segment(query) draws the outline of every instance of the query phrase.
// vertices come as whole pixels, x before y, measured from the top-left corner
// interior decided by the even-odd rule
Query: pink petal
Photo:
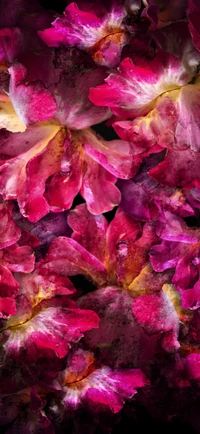
[[[20,246],[17,244],[12,244],[14,245],[8,247],[3,250],[3,255],[2,260],[4,264],[8,267],[8,269],[14,272],[21,272],[28,273],[32,271],[33,271],[35,263],[35,259],[33,250],[28,246]]]
[[[82,185],[80,192],[82,196],[85,200],[87,204],[88,209],[92,214],[97,215],[112,210],[115,206],[119,204],[121,196],[119,190],[115,185],[117,178],[108,171],[86,153],[85,154],[84,159],[86,166],[83,178]]]
[[[106,84],[101,85],[95,89],[91,89],[90,98],[93,103],[99,106],[106,106],[110,107],[113,113],[118,116],[125,117],[132,117],[147,113],[152,109],[155,104],[155,98],[167,91],[175,89],[186,84],[191,79],[182,64],[181,60],[167,53],[160,53],[144,67],[135,65],[129,57],[122,61],[117,72],[113,72],[106,80]]]
[[[62,45],[77,47],[91,53],[93,58],[97,63],[111,67],[115,67],[119,62],[122,48],[129,40],[128,34],[124,32],[123,20],[126,16],[127,13],[122,4],[113,4],[109,11],[101,7],[101,12],[95,3],[94,12],[84,3],[84,8],[82,11],[76,3],[72,3],[64,10],[64,17],[58,18],[52,23],[53,27],[39,32],[40,37],[46,42],[48,46],[56,46],[58,47]]]
[[[190,150],[183,150],[179,151],[173,150],[169,150],[166,155],[164,161],[159,164],[154,168],[150,170],[149,174],[152,178],[158,182],[163,185],[167,185],[171,187],[180,187],[188,189],[190,188],[199,187],[200,185],[199,162],[199,154],[194,152]],[[170,166],[170,171],[168,170]]]
[[[84,332],[94,327],[98,327],[98,316],[92,311],[79,309],[75,307],[71,307],[69,302],[63,306],[61,301],[59,306],[57,300],[54,304],[54,300],[46,301],[40,304],[35,310],[33,317],[31,318],[23,324],[15,326],[15,330],[9,329],[2,334],[2,339],[4,338],[6,342],[2,345],[7,356],[16,358],[25,362],[24,353],[24,349],[26,349],[26,358],[30,361],[36,361],[40,354],[44,356],[46,351],[51,349],[55,353],[57,357],[62,358],[68,353],[71,342],[78,342],[83,335]]]
[[[1,202],[0,205],[0,249],[7,247],[13,244],[18,241],[21,235],[21,231],[19,227],[15,222],[12,217],[12,211],[13,207],[12,203]]]
[[[133,299],[125,289],[112,286],[99,289],[80,298],[79,301],[81,308],[92,309],[97,313],[100,318],[99,328],[86,333],[84,337],[84,341],[89,348],[97,353],[100,362],[113,368],[120,368],[129,367],[133,368],[138,367],[147,372],[149,371],[149,361],[152,360],[156,351],[158,336],[147,336],[139,325],[135,321],[133,317],[132,310]]]
[[[107,270],[114,275],[118,282],[128,285],[132,282],[134,278],[138,276],[143,267],[148,263],[148,253],[151,245],[155,243],[157,238],[153,230],[153,228],[147,225],[142,227],[141,223],[137,222],[121,209],[119,209],[109,226],[107,234]]]
[[[86,275],[89,278],[101,285],[106,281],[107,275],[106,269],[102,262],[90,253],[76,241],[72,239],[65,237],[59,237],[53,240],[48,253],[45,259],[44,269],[58,273],[65,276],[71,275],[82,274]]]
[[[0,265],[0,296],[3,297],[13,297],[15,298],[18,293],[19,284],[14,277],[10,270],[6,266]]]
[[[170,299],[166,293],[162,291],[161,292],[148,295],[139,296],[134,300],[132,308],[133,315],[139,325],[143,327],[145,332],[150,335],[164,333],[162,340],[162,345],[165,350],[170,352],[175,350],[179,348],[178,336],[179,328],[179,320],[173,305]]]
[[[30,126],[24,134],[17,133],[15,134],[7,133],[2,136],[1,147],[1,153],[7,157],[1,162],[0,171],[0,191],[6,199],[17,199],[22,214],[26,216],[26,200],[29,205],[30,201],[29,193],[33,193],[37,198],[37,202],[38,208],[30,208],[29,218],[35,221],[47,213],[49,209],[43,196],[44,190],[44,182],[50,171],[51,174],[51,169],[47,164],[55,156],[51,156],[52,151],[51,146],[57,144],[56,152],[56,158],[60,159],[60,155],[62,144],[62,140],[60,144],[60,135],[55,136],[59,130],[58,126],[51,124],[46,124],[42,125]],[[43,178],[40,171],[40,181],[39,185],[37,173],[31,172],[30,168],[33,163],[35,157],[37,163],[41,163],[40,169],[44,163],[46,163]],[[53,167],[56,171],[59,164],[55,161]],[[53,143],[50,141],[56,136]]]
[[[17,311],[16,304],[15,300],[12,298],[7,297],[1,298],[0,296],[0,318],[2,318],[6,319],[10,316],[11,316],[15,315]]]
[[[105,255],[106,235],[108,224],[106,218],[102,215],[95,216],[91,214],[87,209],[85,204],[80,204],[75,209],[70,211],[68,217],[68,223],[73,230],[72,239],[73,239],[83,246],[86,250],[97,258],[103,263]]]
[[[119,140],[113,140],[108,142],[95,135],[95,133],[90,130],[86,130],[79,134],[79,137],[82,143],[87,154],[89,155],[101,165],[109,172],[115,176],[121,178],[130,178],[136,174],[141,163],[142,159],[140,155],[138,157],[137,153],[130,142]]]
[[[188,371],[188,372],[190,379],[195,380],[199,380],[200,378],[200,354],[195,352],[185,357],[184,362]]]
[[[59,168],[58,173],[56,173],[51,177],[47,181],[45,196],[51,210],[56,212],[60,211],[64,209],[69,209],[71,206],[75,197],[79,193],[81,186],[82,182],[83,162],[83,154],[82,149],[79,143],[74,139],[73,134],[71,139],[67,137],[64,144],[65,148],[65,152]]]
[[[51,119],[55,115],[57,107],[54,97],[51,94],[43,85],[40,81],[33,82],[28,84],[23,82],[26,80],[27,72],[26,68],[20,64],[16,64],[9,68],[10,76],[10,80],[9,95],[12,102],[14,108],[21,121],[26,125],[40,121]]]

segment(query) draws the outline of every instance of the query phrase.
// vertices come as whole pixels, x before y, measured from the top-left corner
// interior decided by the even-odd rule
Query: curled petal
[[[45,187],[44,182],[48,173],[52,170],[47,163],[55,158],[53,167],[56,171],[58,165],[56,158],[60,159],[60,155],[62,144],[60,141],[60,134],[58,126],[51,124],[45,124],[43,125],[37,124],[28,128],[24,134],[17,133],[13,134],[6,132],[1,132],[1,153],[6,156],[0,166],[0,191],[6,199],[17,199],[22,214],[26,216],[26,200],[29,207],[27,210],[30,220],[36,221],[47,213],[48,207],[43,195]],[[38,185],[38,176],[37,172],[31,172],[31,165],[34,164],[34,158],[36,158],[35,169],[41,168],[44,172],[44,176],[39,176],[40,182]],[[37,206],[39,201],[39,208],[35,207],[31,208],[31,199],[29,195],[29,185],[35,197],[37,197]],[[56,157],[51,155],[52,145],[56,146]],[[42,167],[46,163],[45,171]],[[54,139],[52,144],[51,139]]]

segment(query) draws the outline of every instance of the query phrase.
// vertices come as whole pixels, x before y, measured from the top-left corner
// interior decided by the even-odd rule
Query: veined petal
[[[133,63],[129,57],[122,61],[117,72],[111,73],[104,84],[96,88],[91,89],[90,94],[90,98],[93,103],[99,106],[109,106],[114,114],[121,117],[133,117],[148,113],[155,105],[155,101],[157,97],[165,92],[178,88],[186,84],[190,81],[190,77],[183,65],[181,59],[167,53],[160,53],[145,66],[138,66]]]

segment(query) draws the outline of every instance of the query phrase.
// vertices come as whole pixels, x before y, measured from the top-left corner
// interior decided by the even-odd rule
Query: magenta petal
[[[109,106],[114,114],[121,117],[133,117],[148,113],[153,107],[158,96],[167,91],[172,90],[189,82],[190,78],[182,64],[181,60],[167,53],[159,53],[156,57],[145,66],[138,66],[133,63],[129,57],[122,61],[117,72],[113,72],[106,80],[106,84],[101,85],[96,88],[91,89],[90,94],[90,98],[93,103],[99,106]]]
[[[70,305],[68,302],[69,307],[60,305],[59,307],[57,300],[54,301],[48,300],[40,304],[36,309],[33,317],[23,324],[16,326],[14,332],[10,329],[3,332],[2,341],[4,337],[4,350],[7,356],[19,359],[23,362],[25,356],[24,349],[26,349],[26,356],[28,361],[36,361],[40,354],[44,356],[46,350],[48,355],[48,350],[52,350],[60,358],[64,357],[69,352],[70,343],[79,341],[85,331],[89,330],[98,326],[99,319],[95,312],[87,310],[82,310]]]
[[[48,144],[44,150],[38,155],[29,160],[26,167],[26,172],[28,183],[28,192],[24,209],[24,214],[30,221],[35,222],[39,220],[49,212],[50,208],[49,204],[44,196],[46,185],[46,181],[56,173],[60,171],[61,167],[61,163],[64,153],[64,135],[60,130],[55,136]]]
[[[144,329],[146,333],[150,335],[154,334],[158,334],[164,333],[162,340],[162,345],[165,350],[170,352],[175,350],[179,348],[178,336],[179,328],[179,319],[177,315],[174,307],[170,299],[167,294],[162,291],[148,295],[139,296],[135,299],[133,303],[132,308],[133,315],[136,320]]]
[[[190,243],[178,242],[168,241],[164,240],[161,244],[151,247],[150,252],[150,261],[152,266],[155,271],[160,272],[161,272],[167,269],[176,267],[177,263],[179,262],[180,258],[184,256],[184,255],[190,247]]]
[[[92,214],[97,215],[111,210],[120,203],[121,193],[115,185],[117,180],[116,176],[113,175],[95,160],[85,153],[85,157],[84,159],[86,166],[85,171],[83,177],[82,186],[80,190],[81,195],[85,200],[87,204],[88,209]]]
[[[62,159],[58,172],[51,177],[47,181],[45,196],[51,210],[56,212],[60,211],[64,209],[69,209],[71,206],[75,197],[79,192],[82,184],[83,166],[83,159],[82,150],[76,140],[74,141],[73,134],[72,137],[66,137],[64,142],[65,152]],[[59,142],[58,145],[58,157],[61,150],[59,152]],[[57,165],[57,161],[53,164]],[[49,170],[48,167],[48,162],[47,165],[47,170]]]
[[[0,296],[3,297],[8,297],[12,296],[14,297],[16,296],[18,292],[19,284],[14,277],[10,270],[6,266],[0,265]]]
[[[173,279],[173,283],[183,290],[186,289],[192,288],[198,279],[199,277],[199,263],[200,247],[200,243],[198,242],[193,245],[179,261],[177,265],[175,273]]]
[[[187,309],[195,310],[200,308],[200,281],[198,280],[191,289],[183,289],[183,290],[179,288],[179,290],[181,297],[182,308]]]
[[[104,364],[113,368],[117,368],[132,367],[130,368],[140,367],[145,372],[149,370],[149,360],[152,360],[156,350],[157,336],[147,336],[141,327],[135,321],[133,317],[132,310],[133,299],[125,289],[119,288],[113,286],[99,289],[80,298],[78,303],[82,308],[95,310],[100,318],[99,328],[95,330],[90,331],[85,334],[84,339],[88,348],[97,351],[99,360]]]
[[[123,21],[126,17],[127,13],[125,8],[121,2],[112,2],[104,8],[104,6],[98,3],[93,5],[84,3],[79,6],[75,3],[70,3],[64,11],[64,16],[58,18],[52,23],[53,27],[39,32],[39,36],[44,40],[48,46],[54,46],[58,47],[63,45],[77,47],[90,53],[97,64],[105,65],[109,67],[114,67],[119,63],[122,49],[124,45],[128,42],[130,38],[127,32],[122,32],[126,29]]]
[[[38,81],[28,84],[24,83],[27,74],[27,70],[22,64],[17,64],[9,68],[10,75],[11,77],[10,82],[9,95],[13,104],[13,106],[21,121],[26,125],[40,121],[47,120],[51,118],[55,115],[57,107],[56,103],[54,98],[48,90],[44,87],[42,82]]]
[[[12,203],[9,203],[3,202],[1,203],[0,204],[0,249],[7,247],[13,244],[19,240],[21,233],[21,231],[19,227],[15,222],[12,217],[12,210],[13,206]]]
[[[75,209],[70,211],[68,217],[68,223],[73,230],[72,238],[80,244],[90,253],[98,258],[103,263],[105,255],[106,235],[108,224],[106,218],[102,215],[94,216],[88,211],[85,204],[80,204]]]
[[[29,273],[34,270],[35,261],[35,257],[32,249],[28,246],[20,246],[17,244],[15,244],[3,250],[3,261],[4,263],[9,269],[10,270],[14,272],[20,272]]]
[[[154,232],[153,227],[147,224],[143,226],[141,223],[135,220],[119,208],[114,218],[110,224],[107,233],[107,267],[109,272],[114,274],[115,278],[119,282],[126,285],[130,285],[133,280],[139,275],[142,269],[148,263],[148,255],[150,247],[156,242],[157,238]]]
[[[184,362],[186,366],[189,376],[190,379],[195,380],[200,380],[200,354],[198,353],[192,353],[185,357]]]
[[[122,194],[122,198],[121,205],[124,210],[134,218],[143,221],[147,221],[150,219],[149,198],[148,193],[142,185],[138,184],[131,180],[124,181],[118,181],[118,185]]]
[[[22,215],[26,215],[26,202],[27,204],[27,212],[30,218],[35,221],[45,215],[49,209],[43,195],[45,188],[45,181],[51,169],[48,165],[52,158],[51,153],[53,144],[55,154],[52,159],[57,157],[59,161],[62,145],[62,141],[60,135],[58,126],[51,124],[37,124],[28,128],[23,134],[17,133],[14,134],[2,131],[1,140],[1,152],[6,158],[1,161],[0,170],[0,191],[6,199],[17,199]],[[37,197],[37,207],[31,208],[31,203],[30,192],[33,197],[33,202]],[[38,185],[37,170],[41,169],[45,176],[40,176],[40,181]],[[52,169],[57,170],[59,164],[55,161]],[[30,169],[34,166],[35,172]]]
[[[93,131],[88,129],[82,132],[79,136],[82,143],[87,154],[88,154],[108,171],[115,176],[121,178],[130,178],[135,175],[139,167],[142,160],[140,156],[135,155],[135,151],[132,147],[132,145],[130,142],[119,140],[113,140],[109,142],[104,140],[99,136],[95,135]]]
[[[6,319],[10,316],[12,316],[16,314],[17,312],[16,301],[12,298],[5,297],[3,298],[0,297],[0,318],[2,318]],[[0,289],[0,294],[1,292],[1,287]]]
[[[88,377],[89,386],[85,394],[85,400],[92,401],[94,405],[102,404],[110,407],[113,412],[116,413],[120,411],[124,404],[124,399],[130,399],[136,392],[135,388],[144,386],[147,382],[144,376],[140,370],[123,370],[119,371],[115,370],[113,371],[107,367],[103,367],[98,369]]]
[[[76,241],[72,239],[65,237],[58,237],[53,241],[51,245],[48,253],[45,259],[45,263],[42,268],[58,273],[65,276],[80,274],[84,274],[89,278],[102,285],[102,283],[106,281],[107,277],[107,272],[105,267],[102,262],[90,253]]]
[[[171,187],[180,187],[188,189],[195,187],[200,187],[200,181],[199,164],[200,162],[199,153],[197,153],[187,149],[188,150],[175,151],[177,150],[168,150],[164,161],[159,164],[154,168],[150,170],[149,174],[152,178],[158,182],[163,185],[167,185]],[[170,166],[170,171],[168,170]]]

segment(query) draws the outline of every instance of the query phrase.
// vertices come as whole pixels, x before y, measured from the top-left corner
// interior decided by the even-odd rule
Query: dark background
[[[189,425],[189,424],[180,420],[175,420],[171,422],[161,422],[156,420],[152,418],[149,414],[143,407],[139,406],[136,411],[136,416],[132,418],[126,414],[126,410],[122,410],[122,418],[120,422],[112,429],[112,434],[140,434],[148,432],[155,434],[163,434],[167,433],[172,434],[185,434],[183,433],[191,434],[195,434],[198,432]],[[61,14],[65,8],[72,1],[62,0],[40,0],[40,4],[46,9],[51,9]],[[118,137],[117,136],[112,128],[107,128],[104,122],[103,124],[97,125],[93,127],[95,131],[103,136],[105,140],[112,140]],[[73,207],[80,203],[84,200],[78,195],[74,202]],[[112,220],[115,210],[105,215],[109,221]]]

